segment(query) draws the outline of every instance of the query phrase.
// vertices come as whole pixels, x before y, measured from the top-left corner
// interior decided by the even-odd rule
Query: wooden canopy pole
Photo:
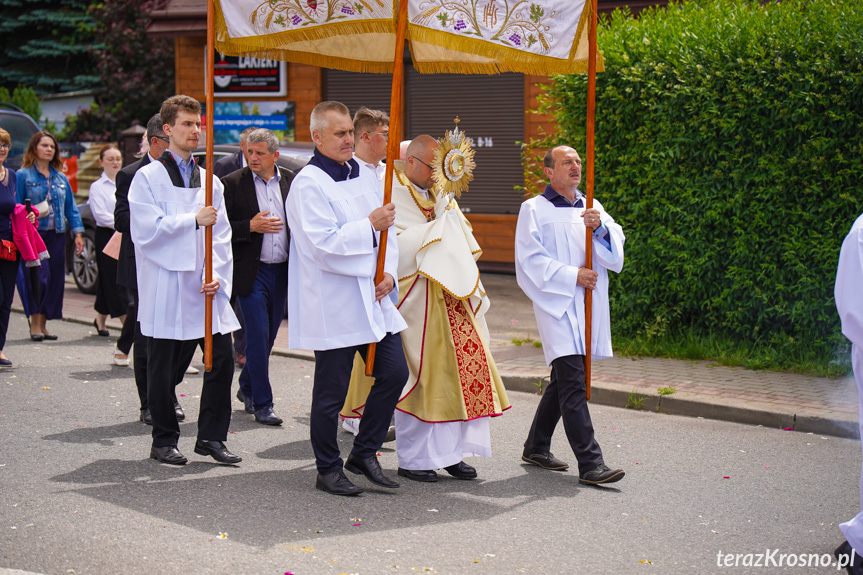
[[[589,45],[587,107],[585,175],[586,179],[586,209],[593,208],[594,176],[594,128],[595,112],[596,78],[597,36],[597,0],[590,0],[591,11],[588,32]],[[592,290],[588,289],[585,292],[585,367],[586,399],[590,400],[591,396],[592,310]],[[585,265],[588,269],[592,269],[593,259],[593,229],[586,225],[585,261]]]
[[[208,51],[206,77],[206,132],[205,136],[206,146],[205,206],[213,206],[213,147],[214,137],[213,133],[214,99],[214,64],[213,58],[214,50],[214,8],[213,1],[209,0],[207,4],[207,47]],[[213,311],[213,297],[205,294],[204,370],[208,372],[212,370],[212,333]],[[212,226],[205,226],[205,283],[212,282],[213,271],[212,250]]]
[[[394,162],[398,158],[399,154],[401,127],[403,74],[404,70],[403,62],[407,20],[407,0],[400,0],[398,10],[393,75],[391,93],[389,132],[387,146],[387,155],[385,172],[383,205],[391,202]],[[380,234],[377,264],[375,278],[375,285],[379,284],[383,279],[388,234],[388,230],[383,230]],[[365,374],[370,377],[373,372],[376,344],[373,342],[368,345]],[[398,282],[398,277],[393,279]]]

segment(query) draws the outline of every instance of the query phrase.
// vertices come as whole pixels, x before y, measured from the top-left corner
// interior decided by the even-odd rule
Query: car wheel
[[[95,294],[97,290],[98,276],[98,269],[96,257],[96,248],[94,238],[94,232],[91,230],[86,230],[83,237],[84,243],[84,249],[81,254],[75,254],[73,249],[72,262],[72,273],[76,285],[81,292],[88,294]]]

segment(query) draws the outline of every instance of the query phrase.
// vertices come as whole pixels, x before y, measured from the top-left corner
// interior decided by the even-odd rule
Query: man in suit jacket
[[[257,129],[247,135],[248,166],[223,178],[226,210],[232,229],[232,245],[234,264],[233,289],[245,320],[246,361],[239,378],[240,389],[237,397],[254,411],[255,421],[267,425],[281,425],[283,420],[274,413],[273,398],[268,369],[269,356],[285,313],[287,288],[287,264],[290,235],[286,225],[285,202],[294,174],[275,165],[278,155],[278,138],[268,129]]]
[[[116,176],[115,230],[122,234],[122,238],[118,262],[117,283],[129,291],[129,302],[126,318],[121,335],[117,343],[118,350],[128,352],[134,341],[134,368],[136,385],[138,390],[141,408],[140,420],[149,426],[153,424],[147,401],[147,338],[142,335],[137,318],[138,295],[135,253],[130,231],[130,220],[128,194],[132,179],[140,168],[157,159],[168,147],[168,139],[164,133],[160,115],[156,113],[147,123],[147,135],[149,150],[140,160],[122,169]],[[183,420],[185,416],[175,397],[175,408],[179,420]]]
[[[247,142],[248,134],[257,129],[253,126],[245,129],[241,132],[239,145],[241,150],[226,156],[215,162],[213,166],[213,171],[214,175],[222,179],[226,176],[245,167],[248,163]]]

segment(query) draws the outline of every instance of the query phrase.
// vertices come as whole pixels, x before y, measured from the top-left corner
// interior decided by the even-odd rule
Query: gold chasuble
[[[425,199],[402,172],[397,170],[392,195],[396,208],[396,225],[399,249],[399,310],[409,327],[400,333],[410,374],[396,408],[425,422],[434,423],[461,421],[499,415],[511,406],[488,347],[488,331],[484,315],[490,304],[480,281],[476,261],[482,253],[472,234],[470,225],[451,196]],[[348,395],[341,414],[346,417],[359,417],[374,379],[364,376],[364,363],[357,353]]]

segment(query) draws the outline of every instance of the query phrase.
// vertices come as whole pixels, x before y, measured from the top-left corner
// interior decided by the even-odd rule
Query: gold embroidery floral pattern
[[[420,14],[414,18],[414,22],[427,27],[436,27],[445,31],[466,36],[473,36],[517,49],[547,54],[553,41],[549,26],[545,22],[557,16],[557,11],[549,11],[531,0],[422,0],[419,5]]]
[[[380,18],[386,18],[391,15],[385,9],[385,4],[380,0],[268,0],[258,5],[250,16],[250,23],[260,33],[269,33],[302,28],[306,26],[361,18],[373,15]]]

